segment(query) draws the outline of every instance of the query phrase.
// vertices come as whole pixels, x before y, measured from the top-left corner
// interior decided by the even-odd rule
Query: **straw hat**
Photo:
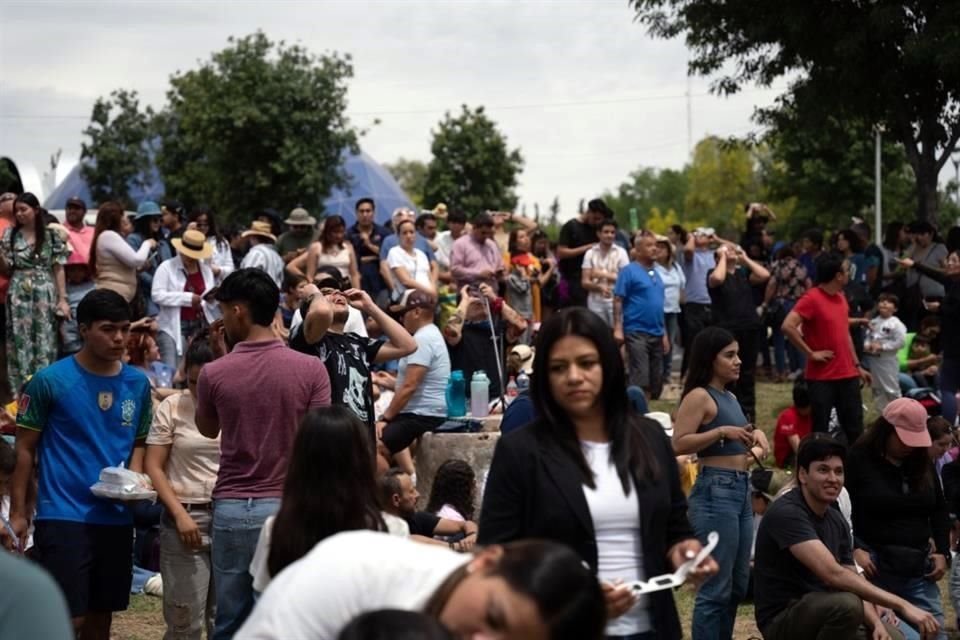
[[[206,242],[206,236],[198,230],[189,229],[183,233],[182,238],[174,238],[171,243],[179,254],[198,260],[206,259],[212,256],[213,252],[213,247]]]
[[[244,238],[254,235],[260,236],[268,238],[273,242],[276,242],[277,238],[272,232],[272,227],[270,223],[261,221],[253,221],[250,229],[245,231],[240,235]]]
[[[290,226],[315,226],[317,222],[315,218],[309,214],[307,210],[301,207],[297,207],[291,211],[289,217],[283,222]]]

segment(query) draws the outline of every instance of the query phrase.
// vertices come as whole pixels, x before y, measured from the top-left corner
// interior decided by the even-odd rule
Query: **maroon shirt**
[[[221,429],[221,458],[218,478],[213,493],[214,499],[243,498],[278,498],[282,496],[282,489],[291,454],[295,434],[301,418],[309,409],[330,406],[330,385],[327,371],[320,359],[293,351],[277,340],[238,343],[231,353],[204,366],[199,377],[197,392],[197,414],[217,421]]]
[[[198,269],[197,272],[187,275],[187,279],[185,283],[184,291],[203,297],[205,289],[205,284],[202,271]],[[199,316],[199,312],[192,307],[181,307],[181,321],[195,321]]]

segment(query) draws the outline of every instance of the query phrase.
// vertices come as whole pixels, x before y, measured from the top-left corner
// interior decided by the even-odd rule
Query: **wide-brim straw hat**
[[[176,238],[172,239],[171,243],[179,254],[198,260],[206,259],[211,257],[213,253],[213,247],[206,242],[206,237],[201,231],[190,229],[185,232],[181,238]]]
[[[268,238],[273,242],[276,242],[277,238],[272,232],[272,227],[269,222],[255,221],[251,223],[251,228],[245,231],[240,236],[244,238],[254,235],[260,236]]]

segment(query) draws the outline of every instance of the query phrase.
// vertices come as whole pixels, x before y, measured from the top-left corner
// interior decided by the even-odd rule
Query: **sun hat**
[[[645,417],[649,418],[659,423],[663,428],[666,435],[672,438],[674,430],[672,421],[670,416],[668,413],[660,411],[646,412]]]
[[[403,314],[411,310],[419,308],[428,309],[434,309],[436,305],[436,300],[430,295],[422,291],[415,289],[408,289],[404,294],[401,300],[399,313]]]
[[[172,239],[171,243],[178,253],[197,260],[202,260],[211,257],[213,253],[213,247],[206,242],[206,236],[198,230],[189,229],[183,233],[182,238],[176,238]]]
[[[284,223],[291,226],[315,226],[317,222],[315,218],[309,214],[307,210],[301,207],[297,207],[292,210]]]
[[[145,217],[162,215],[162,211],[155,201],[142,201],[138,207],[134,220],[138,220]]]
[[[751,473],[750,480],[753,491],[760,494],[770,502],[774,501],[783,490],[792,480],[792,475],[787,471],[780,469],[756,469]]]
[[[272,242],[276,242],[277,238],[272,232],[272,227],[270,223],[257,220],[251,223],[251,228],[244,231],[240,236],[244,238],[254,235],[269,238]]]
[[[882,417],[894,427],[898,436],[905,446],[916,448],[929,447],[933,443],[926,426],[928,417],[927,411],[919,401],[909,398],[898,398],[889,403],[883,410]]]

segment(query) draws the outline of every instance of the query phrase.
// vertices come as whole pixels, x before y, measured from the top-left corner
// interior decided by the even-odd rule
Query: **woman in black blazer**
[[[596,315],[583,308],[570,308],[552,316],[541,328],[530,389],[539,420],[499,439],[491,465],[481,511],[478,544],[491,544],[536,537],[565,543],[581,555],[601,581],[608,605],[608,638],[681,639],[682,633],[671,590],[659,591],[637,598],[620,580],[648,579],[672,571],[702,549],[687,520],[686,506],[671,445],[659,424],[630,411],[625,391],[626,383],[622,361],[608,326]],[[688,578],[698,584],[717,571],[716,563],[710,557]]]

